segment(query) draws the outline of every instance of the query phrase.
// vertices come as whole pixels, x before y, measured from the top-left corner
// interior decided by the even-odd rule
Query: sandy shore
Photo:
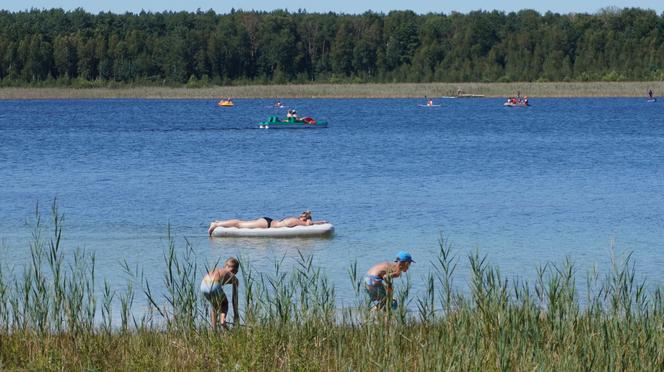
[[[657,95],[664,94],[664,81],[655,82],[609,82],[501,83],[418,83],[382,84],[323,84],[222,86],[203,88],[140,87],[122,88],[0,88],[0,99],[74,99],[119,98],[174,99],[215,99],[220,97],[249,98],[379,98],[437,97],[455,95],[459,89],[466,94],[483,95],[487,97],[505,97],[515,95],[519,92],[530,97],[644,97],[649,88]]]

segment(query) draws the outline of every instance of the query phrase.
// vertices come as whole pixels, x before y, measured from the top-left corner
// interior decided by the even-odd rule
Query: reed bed
[[[293,266],[277,260],[271,273],[259,272],[241,258],[242,322],[225,331],[210,329],[206,305],[197,291],[198,281],[207,267],[199,267],[191,243],[177,248],[172,237],[164,255],[164,293],[155,293],[139,268],[122,264],[131,279],[122,292],[95,278],[95,257],[77,249],[66,255],[62,245],[63,220],[54,203],[49,224],[38,216],[29,261],[20,269],[0,268],[0,369],[115,369],[317,370],[664,370],[664,305],[661,288],[650,288],[637,278],[630,256],[613,262],[612,270],[604,276],[594,273],[588,274],[584,300],[579,298],[574,266],[570,261],[538,267],[534,284],[505,277],[476,251],[466,258],[458,257],[450,243],[441,237],[438,256],[425,280],[427,291],[421,298],[411,296],[412,281],[407,277],[400,280],[396,295],[400,307],[385,313],[369,311],[356,263],[349,264],[348,283],[332,284],[311,256],[300,254]],[[342,308],[335,303],[335,290],[348,289],[356,292],[357,303]],[[454,282],[460,265],[468,264],[471,274],[467,285]]]
[[[504,97],[513,96],[519,93],[532,97],[645,97],[649,88],[657,94],[664,92],[664,81],[652,82],[524,82],[502,83],[405,83],[383,84],[308,84],[217,86],[195,88],[175,87],[155,87],[147,86],[106,88],[102,87],[80,88],[28,88],[10,87],[0,88],[0,99],[85,99],[118,98],[176,99],[217,99],[221,97],[282,99],[287,98],[413,98],[450,96],[455,95],[460,88],[466,94],[477,94],[489,97]]]

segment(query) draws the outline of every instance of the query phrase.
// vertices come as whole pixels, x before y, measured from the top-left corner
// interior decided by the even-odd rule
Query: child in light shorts
[[[231,257],[225,261],[223,268],[218,268],[206,274],[201,283],[200,289],[203,296],[212,304],[211,319],[212,327],[216,329],[218,322],[222,327],[227,328],[228,300],[222,286],[230,284],[232,287],[232,303],[234,315],[234,323],[238,325],[239,321],[238,302],[237,290],[239,282],[236,276],[239,270],[239,261]]]

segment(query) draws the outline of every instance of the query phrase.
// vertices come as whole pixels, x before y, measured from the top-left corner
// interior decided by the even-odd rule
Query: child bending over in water
[[[238,299],[237,290],[239,282],[236,276],[239,270],[239,261],[235,258],[231,257],[226,260],[223,268],[217,268],[206,274],[202,281],[200,288],[202,294],[212,304],[211,321],[213,329],[216,329],[218,320],[222,327],[227,328],[228,300],[226,295],[222,287],[227,284],[232,286],[232,303],[234,315],[234,324],[239,324]]]

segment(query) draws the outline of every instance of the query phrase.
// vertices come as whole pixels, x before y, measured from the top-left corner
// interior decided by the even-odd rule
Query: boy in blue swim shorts
[[[235,324],[239,324],[238,300],[237,291],[239,282],[236,276],[239,270],[239,261],[232,257],[225,261],[223,268],[217,268],[206,274],[202,281],[200,288],[202,295],[212,304],[211,319],[212,328],[216,329],[218,320],[222,327],[227,328],[228,300],[226,295],[223,290],[223,286],[229,284],[232,286],[232,303],[234,315],[233,319]]]
[[[365,288],[369,296],[370,303],[377,302],[376,309],[385,310],[388,299],[391,299],[393,290],[392,285],[392,279],[401,276],[401,274],[408,271],[410,264],[414,262],[410,253],[403,251],[398,253],[394,262],[384,262],[377,264],[370,268],[364,278]],[[395,308],[396,302],[392,300],[392,307]]]

